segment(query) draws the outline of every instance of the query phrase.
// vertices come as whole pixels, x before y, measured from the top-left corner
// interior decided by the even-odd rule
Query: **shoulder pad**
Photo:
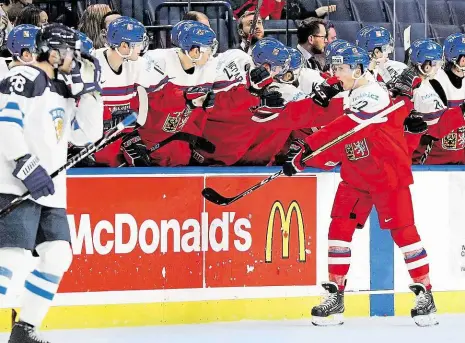
[[[5,94],[10,94],[15,93],[22,96],[30,98],[43,94],[49,82],[47,75],[42,70],[29,66],[16,66],[10,70],[0,84],[0,93]]]

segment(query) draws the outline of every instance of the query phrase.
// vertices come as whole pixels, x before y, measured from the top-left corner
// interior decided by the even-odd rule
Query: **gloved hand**
[[[202,108],[205,110],[209,110],[214,107],[214,103],[215,95],[213,91],[207,88],[198,86],[194,86],[187,88],[184,92],[184,97],[186,102],[186,106],[191,110],[198,108]]]
[[[322,83],[318,85],[313,83],[312,92],[310,96],[314,102],[318,105],[322,107],[328,107],[331,99],[343,90],[342,87],[336,78],[331,78],[326,80]]]
[[[127,162],[129,166],[142,167],[151,166],[151,159],[149,155],[149,151],[143,142],[138,132],[136,131],[124,136],[122,142],[121,149]]]
[[[30,154],[27,154],[16,160],[17,165],[13,172],[13,176],[21,180],[30,193],[33,198],[37,199],[43,196],[54,195],[55,190],[53,181],[45,169],[40,164],[38,157]]]
[[[286,160],[283,166],[283,171],[286,176],[291,176],[299,172],[302,172],[305,168],[305,163],[302,161],[304,157],[308,156],[313,152],[309,146],[306,142],[300,139],[296,139],[292,141],[292,142],[286,155]]]
[[[74,97],[79,97],[84,94],[95,92],[101,93],[100,81],[101,77],[101,68],[98,59],[95,58],[89,55],[83,55],[80,61],[74,60],[72,69],[70,74],[60,73],[59,78],[65,81]]]
[[[392,97],[403,96],[407,96],[411,99],[413,96],[413,91],[420,86],[421,82],[421,78],[416,75],[414,68],[406,68],[401,74],[395,81],[391,89],[390,89]]]
[[[415,115],[416,111],[412,111],[409,115],[404,121],[404,132],[408,132],[414,134],[421,134],[427,131],[428,130],[428,126],[426,122],[419,116]]]
[[[252,69],[249,64],[246,67],[246,86],[250,93],[255,96],[260,96],[264,88],[265,88],[273,82],[271,75],[266,68],[262,66]]]
[[[285,108],[284,99],[279,91],[265,89],[263,93],[260,97],[260,105],[253,107],[250,109],[254,116],[252,119],[257,122],[271,120]]]

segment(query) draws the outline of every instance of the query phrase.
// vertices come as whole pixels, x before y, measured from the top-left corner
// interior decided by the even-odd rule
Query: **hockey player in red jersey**
[[[291,84],[276,82],[288,70],[290,57],[286,47],[280,42],[272,38],[265,38],[256,43],[252,51],[252,57],[239,50],[231,50],[224,53],[220,56],[217,66],[218,76],[214,85],[236,80],[231,89],[217,94],[213,111],[209,116],[204,132],[204,136],[217,146],[215,154],[208,154],[197,151],[196,155],[201,163],[208,164],[237,165],[261,165],[269,163],[280,150],[293,130],[313,126],[319,119],[319,114],[326,112],[321,107],[317,106],[309,96]]]
[[[303,170],[305,166],[302,159],[316,149],[333,140],[366,120],[378,120],[329,150],[327,157],[341,161],[341,180],[334,200],[328,237],[328,247],[329,281],[322,284],[329,294],[320,304],[312,309],[313,323],[317,325],[341,324],[344,311],[344,291],[350,264],[352,238],[356,228],[364,225],[373,205],[377,208],[381,228],[390,230],[394,242],[400,247],[413,283],[409,288],[417,295],[417,303],[411,314],[418,325],[438,324],[433,316],[436,311],[429,276],[429,265],[423,244],[415,226],[412,203],[409,185],[413,183],[410,161],[404,136],[404,120],[408,113],[403,107],[381,120],[375,116],[392,105],[388,91],[375,81],[370,80],[365,75],[369,62],[368,53],[352,45],[336,51],[331,60],[331,66],[335,75],[341,82],[345,90],[351,90],[344,103],[345,114],[306,139],[294,141],[290,148],[283,170],[286,175],[290,176]],[[311,158],[306,164],[313,166]]]
[[[123,16],[114,20],[109,24],[106,37],[109,47],[101,49],[95,51],[95,56],[99,60],[102,70],[101,86],[104,103],[104,131],[122,121],[124,117],[133,111],[138,111],[139,103],[137,92],[138,85],[144,88],[150,93],[158,89],[166,83],[168,79],[166,75],[139,55],[146,49],[148,41],[145,28],[140,22],[132,18]],[[119,166],[124,160],[120,147],[123,141],[119,140],[94,155],[96,162],[113,167]]]
[[[438,93],[443,94],[442,99],[435,99],[439,102],[447,102],[443,104],[449,108],[456,108],[463,105],[465,98],[465,85],[463,81],[465,68],[465,35],[460,33],[449,36],[444,43],[444,58],[446,63],[443,69],[439,69],[434,77],[435,83],[432,81]],[[423,137],[413,156],[414,163],[437,165],[444,164],[465,164],[465,126],[460,126],[447,134],[446,136],[439,139],[429,136]]]
[[[122,147],[126,161],[130,166],[178,166],[187,165],[191,157],[191,149],[188,142],[181,141],[175,141],[152,153],[148,152],[151,147],[174,134],[181,131],[202,137],[208,111],[214,106],[214,92],[211,90],[215,74],[214,62],[211,56],[215,53],[217,46],[216,36],[213,30],[200,22],[190,21],[184,21],[177,24],[172,30],[172,41],[179,47],[177,48],[149,51],[144,56],[154,67],[169,76],[169,80],[162,90],[148,95],[149,107],[146,123],[129,137],[124,143]]]

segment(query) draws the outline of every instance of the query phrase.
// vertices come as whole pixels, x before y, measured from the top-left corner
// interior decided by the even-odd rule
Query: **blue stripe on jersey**
[[[147,92],[153,92],[157,90],[159,88],[167,83],[170,79],[174,79],[173,78],[169,78],[167,75],[165,78],[160,81],[157,85],[153,85],[146,89]]]
[[[22,115],[23,119],[25,115],[22,112],[18,104],[19,103],[13,102],[8,102],[4,108],[3,110],[6,109],[10,110],[14,110],[19,111]]]
[[[349,113],[354,115],[360,119],[364,120],[371,119],[385,109],[371,113],[366,112],[362,111],[357,112],[353,112],[348,109],[347,108],[346,113],[347,114]]]
[[[23,123],[22,119],[15,118],[11,117],[6,117],[0,116],[0,122],[12,122],[17,124],[22,127],[24,126]]]
[[[136,89],[135,86],[128,86],[130,87],[113,88],[111,89],[107,88],[103,88],[102,91],[102,96],[106,96],[111,95],[115,96],[117,95],[121,96],[128,95],[134,93]]]
[[[442,114],[448,109],[443,109],[441,110],[436,112],[428,113],[423,113],[423,117],[422,115],[423,120],[428,121],[434,120],[442,116]]]
[[[25,288],[30,291],[30,292],[48,300],[53,300],[54,296],[54,294],[36,286],[31,283],[27,281],[25,283]]]
[[[6,288],[2,286],[0,286],[0,294],[1,294],[5,295],[7,292],[7,288]]]
[[[34,275],[38,277],[51,283],[57,284],[59,283],[61,278],[58,276],[52,274],[40,272],[37,270],[35,270],[31,273]]]
[[[463,99],[461,100],[448,100],[448,107],[451,107],[452,108],[460,106],[464,101]]]
[[[0,275],[7,277],[7,278],[11,279],[13,274],[11,270],[5,267],[1,267],[0,265]]]
[[[222,88],[230,87],[228,86],[238,83],[236,84],[240,84],[240,82],[239,80],[235,80],[229,81],[230,80],[226,81],[219,81],[214,83],[212,88],[215,90],[224,89]]]
[[[80,129],[80,127],[78,121],[77,122],[76,118],[74,118],[71,123],[73,131],[74,129],[75,131]]]

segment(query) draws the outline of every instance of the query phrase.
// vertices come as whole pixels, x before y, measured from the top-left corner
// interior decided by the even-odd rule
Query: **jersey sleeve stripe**
[[[442,116],[442,114],[448,109],[443,109],[441,110],[436,112],[428,113],[423,113],[423,120],[427,121],[431,121],[437,119]]]
[[[385,109],[370,113],[362,111],[356,112],[354,112],[348,109],[345,110],[346,114],[349,115],[354,116],[362,120],[366,120],[370,119],[378,114]]]
[[[146,88],[147,92],[153,92],[157,90],[161,87],[165,85],[171,79],[167,76],[165,76],[158,84],[149,86],[150,87]]]
[[[14,118],[12,117],[0,116],[0,122],[9,122],[18,124],[22,129],[23,127],[23,123],[22,119]]]
[[[448,100],[448,107],[453,107],[451,108],[457,107],[463,103],[464,103],[464,102],[463,98],[462,100]]]

